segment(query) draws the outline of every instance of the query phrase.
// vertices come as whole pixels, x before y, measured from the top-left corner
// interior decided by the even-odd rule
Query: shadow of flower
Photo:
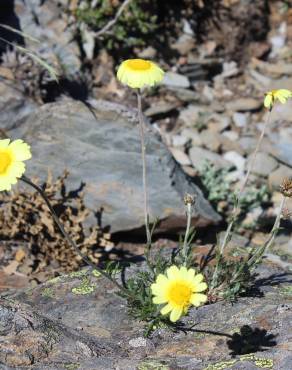
[[[230,355],[240,355],[252,353],[259,351],[264,351],[268,349],[268,347],[272,347],[277,344],[275,340],[276,335],[272,334],[268,334],[266,329],[252,328],[248,325],[244,325],[240,330],[240,333],[233,334],[231,339],[227,341],[228,347],[231,351]]]

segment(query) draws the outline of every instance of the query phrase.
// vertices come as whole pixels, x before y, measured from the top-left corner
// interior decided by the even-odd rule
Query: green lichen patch
[[[80,366],[80,364],[78,363],[67,363],[62,366],[67,370],[77,370]]]
[[[282,286],[280,289],[280,293],[287,296],[292,296],[292,286]]]
[[[248,354],[240,356],[240,361],[245,361],[247,360],[253,362],[257,367],[262,368],[272,369],[274,365],[274,363],[272,359],[259,358],[252,354]]]
[[[83,277],[83,278],[80,285],[71,289],[72,293],[78,295],[84,295],[92,293],[95,289],[95,286],[90,284],[90,281],[88,277]]]
[[[71,278],[77,278],[81,277],[86,276],[88,271],[85,269],[83,270],[81,270],[73,272],[68,275]]]
[[[238,362],[235,358],[234,360],[231,360],[223,361],[208,365],[204,370],[222,370],[227,369],[234,365],[237,361]]]
[[[194,333],[194,335],[193,335],[195,339],[201,339],[205,337],[207,335],[204,333],[196,332],[198,333]]]
[[[62,281],[62,277],[61,276],[57,276],[57,277],[51,279],[46,282],[50,284],[55,284]]]
[[[53,298],[54,296],[54,292],[52,288],[50,287],[45,288],[41,293],[41,296],[47,298]]]
[[[255,365],[261,368],[265,368],[272,369],[274,365],[274,363],[272,359],[255,358],[255,362],[254,360]]]
[[[102,275],[101,274],[100,272],[96,270],[92,270],[92,275],[97,278],[98,278]]]
[[[170,367],[160,362],[156,361],[152,360],[154,361],[148,361],[142,362],[139,366],[138,364],[137,370],[170,370]]]

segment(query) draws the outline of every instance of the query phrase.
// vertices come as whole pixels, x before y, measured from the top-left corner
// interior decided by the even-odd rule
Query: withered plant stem
[[[185,234],[184,239],[183,248],[184,266],[188,265],[187,264],[188,245],[188,241],[191,228],[192,209],[192,204],[187,202],[186,207],[187,221],[187,225]]]
[[[254,253],[248,260],[248,267],[251,271],[253,267],[253,266],[257,264],[260,260],[262,257],[268,250],[272,245],[280,227],[280,223],[283,209],[285,204],[286,198],[287,197],[283,196],[280,204],[276,219],[275,220],[273,227],[266,241],[261,248],[257,248]],[[236,280],[239,276],[241,274],[243,267],[244,269],[244,264],[242,264],[242,266],[232,278],[229,283],[230,284],[236,281]]]
[[[36,190],[41,196],[45,202],[48,207],[51,214],[60,231],[68,243],[82,259],[83,261],[93,269],[98,271],[103,276],[108,279],[122,291],[128,295],[129,295],[128,291],[113,278],[103,270],[99,267],[94,264],[80,251],[78,247],[74,241],[65,230],[62,224],[52,206],[47,196],[43,190],[37,185],[30,180],[30,179],[23,175],[21,178],[22,181],[30,186]]]
[[[268,125],[270,121],[272,109],[268,113],[267,117],[263,126],[261,133],[257,142],[256,147],[252,155],[251,160],[249,164],[247,172],[241,185],[240,189],[238,193],[236,202],[232,210],[231,219],[229,223],[219,250],[220,256],[222,256],[224,252],[226,246],[231,238],[234,224],[235,223],[240,212],[241,204],[241,199],[250,176],[251,172],[254,167],[256,158],[260,148]],[[217,278],[218,270],[218,264],[217,262],[214,272],[211,284],[212,289]]]
[[[144,208],[144,217],[146,233],[147,243],[147,248],[150,248],[151,242],[151,235],[149,223],[148,197],[147,183],[146,164],[146,149],[145,142],[144,121],[142,109],[142,99],[141,94],[139,90],[137,90],[138,113],[139,121],[140,134],[141,144],[142,168],[143,174],[143,186]]]

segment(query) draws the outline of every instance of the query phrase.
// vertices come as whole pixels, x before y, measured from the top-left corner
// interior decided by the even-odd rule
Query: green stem
[[[226,231],[222,242],[220,248],[220,256],[222,256],[224,252],[225,248],[229,241],[232,234],[234,224],[240,212],[241,203],[240,204],[244,190],[248,182],[251,172],[254,167],[256,158],[260,148],[263,139],[265,134],[266,129],[270,121],[272,109],[271,109],[268,114],[267,118],[262,129],[260,136],[257,142],[256,147],[254,151],[245,177],[240,188],[237,198],[237,200],[233,208],[230,222]],[[213,275],[211,284],[211,288],[214,287],[217,278],[218,270],[218,264],[217,262]]]
[[[142,98],[140,93],[138,89],[137,91],[138,112],[139,120],[140,135],[141,143],[141,154],[142,158],[143,176],[143,184],[144,206],[144,218],[146,231],[147,243],[149,249],[151,245],[151,236],[149,222],[148,200],[147,182],[146,169],[146,148],[145,143],[144,122],[142,110]]]
[[[128,295],[129,295],[128,291],[114,279],[108,274],[99,267],[95,265],[81,252],[76,244],[73,240],[65,230],[63,226],[53,208],[46,194],[40,187],[33,183],[30,179],[23,175],[21,179],[24,183],[28,184],[38,192],[44,200],[49,209],[52,216],[60,231],[68,243],[82,259],[85,263],[89,265],[91,268],[96,270],[102,275],[108,279],[122,291]]]
[[[280,206],[279,205],[279,210],[272,229],[269,235],[267,240],[263,245],[261,248],[257,249],[255,253],[251,256],[247,262],[248,262],[248,266],[249,270],[252,270],[252,267],[257,264],[262,257],[272,245],[277,234],[280,226],[281,217],[283,209],[285,204],[286,198],[283,196]],[[238,271],[232,278],[229,283],[232,283],[237,279],[245,265],[243,263],[242,266]]]

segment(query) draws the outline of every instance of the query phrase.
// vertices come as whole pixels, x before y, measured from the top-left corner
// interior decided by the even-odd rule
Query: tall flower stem
[[[268,250],[273,244],[276,236],[280,227],[281,218],[284,207],[285,206],[286,198],[287,197],[283,196],[280,204],[276,219],[275,220],[273,227],[269,235],[267,240],[263,245],[262,247],[256,250],[256,251],[251,257],[248,261],[249,266],[252,267],[252,265],[257,263],[259,260]]]
[[[187,264],[188,250],[188,241],[190,232],[191,224],[192,210],[192,206],[189,202],[186,206],[187,221],[187,225],[185,234],[184,239],[183,248],[184,266],[188,265]]]
[[[188,259],[189,245],[189,241],[191,230],[191,224],[193,207],[195,203],[195,196],[193,196],[189,194],[185,194],[184,198],[184,202],[186,207],[187,225],[182,248],[183,262],[184,266],[187,266]]]
[[[122,291],[128,295],[129,295],[128,291],[113,278],[99,267],[95,265],[80,251],[78,247],[74,241],[65,230],[62,224],[52,206],[47,196],[43,190],[37,185],[30,180],[30,179],[23,175],[21,178],[22,181],[30,186],[36,190],[41,196],[45,202],[48,207],[51,214],[54,220],[60,231],[68,243],[82,259],[83,261],[93,269],[98,271],[102,275],[108,279]]]
[[[249,270],[251,271],[257,264],[265,253],[267,252],[274,242],[276,236],[280,227],[281,218],[285,203],[287,197],[283,196],[279,208],[273,227],[266,241],[261,248],[257,248],[253,254],[250,257],[247,262]],[[229,283],[230,284],[234,282],[238,277],[241,274],[242,270],[245,266],[243,263],[242,266],[232,278]]]
[[[226,231],[222,242],[220,246],[219,254],[222,256],[224,252],[225,248],[229,241],[231,237],[234,225],[240,212],[241,202],[242,196],[249,179],[251,172],[254,167],[256,158],[262,143],[263,139],[265,135],[266,129],[270,122],[271,115],[272,109],[270,109],[262,129],[261,133],[257,142],[256,147],[252,155],[251,160],[249,164],[247,172],[240,187],[239,191],[237,195],[237,199],[232,211],[231,218]],[[218,270],[218,264],[217,262],[214,272],[211,284],[211,288],[214,287],[217,278]]]
[[[145,139],[144,124],[144,120],[142,110],[142,99],[141,94],[139,90],[137,90],[138,113],[139,121],[140,134],[141,144],[141,154],[142,158],[143,176],[143,185],[144,207],[144,219],[146,231],[147,244],[147,248],[149,249],[151,244],[151,235],[149,223],[148,197],[147,185],[146,164],[146,152]]]

